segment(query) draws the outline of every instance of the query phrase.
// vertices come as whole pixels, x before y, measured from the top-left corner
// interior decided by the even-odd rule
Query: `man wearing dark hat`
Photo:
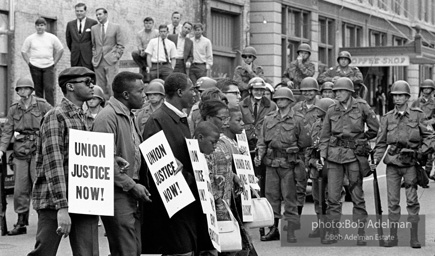
[[[11,140],[15,137],[13,157],[14,175],[15,175],[14,198],[14,209],[18,216],[18,220],[13,230],[8,233],[8,235],[15,235],[26,234],[29,216],[30,197],[33,183],[35,176],[35,166],[36,140],[39,135],[40,122],[43,116],[51,109],[51,105],[44,99],[35,97],[31,95],[34,90],[34,85],[31,79],[25,78],[20,78],[16,84],[15,90],[21,99],[12,104],[8,112],[7,121],[4,125],[0,142],[0,160],[6,151]]]
[[[89,131],[91,127],[93,119],[85,115],[82,109],[83,103],[93,97],[93,86],[92,82],[95,78],[94,72],[84,67],[72,67],[66,69],[59,74],[58,82],[64,95],[61,103],[48,112],[42,119],[36,152],[36,179],[34,183],[33,198],[33,207],[38,213],[38,220],[35,249],[27,255],[56,255],[61,238],[70,235],[70,242],[73,255],[99,255],[98,236],[98,216],[68,213],[68,163],[69,129]]]

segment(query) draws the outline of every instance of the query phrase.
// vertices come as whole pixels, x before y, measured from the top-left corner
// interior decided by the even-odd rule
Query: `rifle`
[[[382,225],[382,208],[381,204],[379,187],[378,183],[377,174],[376,168],[372,168],[373,178],[374,199],[375,203],[376,221],[379,224],[377,230],[378,235],[379,239],[379,246],[384,247],[383,231],[381,223]],[[373,149],[370,153],[371,160],[372,166],[375,166],[374,151]]]
[[[319,199],[320,217],[319,222],[320,238],[321,242],[325,235],[325,231],[324,227],[326,210],[326,204],[324,196],[325,194],[324,181],[323,176],[326,175],[327,171],[326,167],[326,163],[323,163],[323,165],[322,169],[319,169],[318,185],[319,189]]]
[[[7,235],[8,231],[7,229],[6,214],[6,200],[5,181],[5,177],[7,173],[7,172],[6,152],[0,160],[0,235],[3,236]]]

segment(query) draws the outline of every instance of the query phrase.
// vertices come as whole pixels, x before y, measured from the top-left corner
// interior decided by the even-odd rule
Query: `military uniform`
[[[150,103],[148,102],[144,104],[144,105],[141,109],[137,110],[136,115],[137,122],[140,129],[140,132],[143,133],[143,130],[145,126],[145,124],[151,115],[156,109],[153,109]]]
[[[339,221],[341,214],[341,192],[343,185],[344,172],[346,172],[350,182],[349,188],[354,207],[353,206],[354,221],[366,221],[367,214],[362,186],[363,177],[362,173],[368,166],[367,157],[370,150],[368,143],[369,140],[375,138],[379,127],[379,123],[374,112],[370,108],[366,101],[360,99],[350,98],[350,104],[347,110],[339,103],[333,104],[328,109],[324,121],[321,134],[319,147],[321,153],[321,157],[327,160],[328,174],[328,203],[327,214],[330,221]],[[365,124],[369,128],[365,132]]]
[[[242,66],[237,66],[234,73],[233,80],[237,81],[241,96],[243,98],[247,97],[249,94],[248,90],[249,88],[248,83],[252,78],[256,77],[260,77],[264,78],[264,72],[263,68],[252,63],[252,67],[250,71],[247,70],[246,64],[240,65]]]
[[[4,125],[0,143],[0,151],[6,152],[7,148],[13,137],[15,137],[13,152],[14,159],[13,162],[15,175],[14,198],[14,209],[16,213],[25,215],[26,225],[28,225],[28,217],[31,193],[35,175],[36,164],[35,160],[36,148],[36,142],[39,135],[40,124],[43,117],[52,107],[45,99],[35,97],[31,95],[30,105],[26,109],[23,100],[13,103],[9,109],[7,117],[7,121]]]
[[[271,204],[274,212],[275,218],[281,218],[281,201],[284,200],[284,218],[295,226],[299,225],[299,218],[297,209],[296,174],[296,168],[305,169],[302,155],[305,148],[311,145],[311,140],[307,131],[304,126],[303,116],[290,109],[289,113],[282,118],[279,112],[271,113],[265,118],[257,144],[259,156],[264,156],[263,162],[266,166],[266,197]]]
[[[348,77],[355,84],[362,83],[363,81],[363,76],[360,70],[356,67],[352,66],[348,66],[344,68],[338,65],[334,67],[333,67],[318,76],[317,81],[318,79],[319,84],[323,84],[325,82],[333,82],[333,78],[336,77]]]
[[[303,79],[307,77],[313,77],[315,73],[315,65],[309,60],[301,62],[297,60],[295,60],[290,63],[289,68],[287,68],[283,75],[283,77],[285,77],[293,81],[295,89],[299,89],[300,88],[300,84]]]
[[[426,124],[431,121],[435,118],[435,101],[431,95],[428,99],[427,99],[422,96],[417,99],[417,100],[413,102],[411,106],[414,108],[419,108],[423,111],[426,121],[423,123],[427,123]]]

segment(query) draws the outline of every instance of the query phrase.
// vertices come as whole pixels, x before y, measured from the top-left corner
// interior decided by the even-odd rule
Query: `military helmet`
[[[257,57],[257,53],[255,48],[251,46],[248,46],[242,50],[242,55],[247,55],[254,56],[255,58]]]
[[[268,90],[272,93],[274,93],[275,90],[271,84],[267,83],[265,83],[266,89],[267,90]]]
[[[297,50],[298,55],[300,51],[304,51],[309,53],[311,56],[311,48],[309,44],[304,43],[300,44]]]
[[[428,88],[435,89],[435,85],[434,81],[430,79],[425,79],[427,80],[424,80],[420,87],[421,89]]]
[[[103,102],[105,102],[105,99],[103,90],[100,86],[96,85],[93,86],[94,95],[92,96],[99,98]]]
[[[326,113],[328,108],[333,104],[336,102],[332,99],[328,98],[323,98],[321,99],[316,101],[314,106]]]
[[[204,91],[204,90],[216,87],[217,81],[213,79],[208,77],[202,77],[197,80],[196,86],[200,92]]]
[[[351,54],[347,51],[341,51],[338,56],[337,58],[337,62],[339,62],[339,59],[342,58],[347,58],[349,61],[350,64],[352,62],[351,58]]]
[[[165,83],[165,81],[164,80],[159,78],[156,78],[152,80],[151,79],[150,83],[154,82],[158,82],[162,84],[163,86]]]
[[[342,78],[337,79],[333,87],[333,91],[340,90],[345,90],[353,92],[355,92],[354,88],[354,84],[353,83],[349,78],[345,77],[340,77]]]
[[[310,90],[312,90],[319,91],[319,87],[318,83],[316,79],[312,77],[306,77],[301,81],[300,88],[301,91]]]
[[[324,82],[320,87],[320,91],[322,92],[324,90],[333,90],[334,83],[327,81],[328,82]]]
[[[292,90],[287,87],[282,87],[278,89],[277,89],[273,97],[274,100],[283,98],[288,99],[293,102],[295,102],[295,100]]]
[[[146,86],[145,90],[145,94],[160,94],[163,96],[165,96],[165,90],[163,85],[160,81],[154,80],[153,80]]]
[[[391,90],[391,94],[405,94],[409,96],[411,96],[410,90],[410,86],[406,81],[402,80],[398,80],[392,85]]]
[[[22,78],[18,79],[18,80],[16,84],[15,90],[18,91],[19,88],[29,88],[34,89],[34,84],[32,80],[33,79],[25,78]]]
[[[255,77],[251,79],[250,80],[248,83],[248,88],[251,89],[266,89],[266,84],[264,80],[260,77]]]

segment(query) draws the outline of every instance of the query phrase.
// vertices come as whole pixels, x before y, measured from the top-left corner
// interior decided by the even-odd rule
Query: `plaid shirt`
[[[35,210],[44,209],[59,209],[68,207],[67,191],[68,187],[68,165],[69,129],[86,130],[90,130],[93,119],[85,116],[81,108],[80,108],[64,97],[60,104],[47,113],[42,121],[38,142],[36,158],[36,178],[33,191],[33,206]]]

